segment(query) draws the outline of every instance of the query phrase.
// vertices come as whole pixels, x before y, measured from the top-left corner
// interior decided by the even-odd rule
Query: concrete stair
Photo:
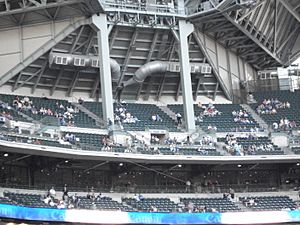
[[[160,106],[158,105],[159,108],[171,118],[174,122],[175,123],[177,122],[176,115],[176,113],[175,113],[170,109],[166,106]],[[184,119],[182,122],[182,125],[177,127],[179,130],[180,131],[184,132],[185,131],[184,128],[185,127],[184,124]]]
[[[166,106],[158,106],[163,112],[167,114],[170,118],[174,120],[175,123],[176,121],[176,114]]]
[[[90,111],[82,105],[78,103],[74,102],[71,102],[72,105],[77,108],[81,111],[83,112],[96,121],[96,125],[98,125],[100,127],[105,127],[106,123],[103,119],[97,116],[97,115]]]
[[[241,107],[249,113],[250,113],[253,119],[258,123],[260,127],[264,129],[266,132],[268,129],[269,128],[267,123],[248,105],[246,104],[241,104]]]

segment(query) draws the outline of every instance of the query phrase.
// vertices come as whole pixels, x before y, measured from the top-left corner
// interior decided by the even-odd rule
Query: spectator
[[[177,113],[176,114],[177,124],[180,125],[182,124],[182,116],[179,112]]]
[[[84,100],[80,97],[79,96],[78,102],[81,106],[84,102]]]
[[[63,194],[62,199],[64,200],[68,200],[69,196],[68,195],[68,188],[66,183],[63,188]]]
[[[56,194],[56,192],[54,188],[55,187],[51,187],[51,189],[49,191],[49,196],[52,198],[54,198]]]

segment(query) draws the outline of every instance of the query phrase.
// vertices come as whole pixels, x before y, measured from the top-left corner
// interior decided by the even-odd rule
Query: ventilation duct
[[[95,56],[83,55],[77,55],[71,54],[59,53],[51,52],[49,55],[49,65],[51,66],[52,64],[61,65],[71,66],[89,68],[87,67],[95,68],[100,68],[99,57]],[[112,81],[114,82],[118,82],[121,76],[120,67],[117,61],[111,58],[110,59],[110,64]]]
[[[152,61],[142,66],[137,70],[132,78],[125,82],[124,81],[124,86],[127,86],[136,83],[141,83],[145,80],[147,76],[157,73],[162,73],[167,71],[168,67],[168,62],[158,61]]]
[[[128,86],[137,83],[142,83],[146,78],[148,76],[159,73],[164,73],[168,71],[171,72],[180,72],[180,66],[179,62],[156,61],[155,61],[152,61],[140,67],[135,73],[132,78],[124,82],[124,86]],[[205,63],[190,63],[191,70],[191,74],[192,73],[211,74],[211,67],[209,64]]]

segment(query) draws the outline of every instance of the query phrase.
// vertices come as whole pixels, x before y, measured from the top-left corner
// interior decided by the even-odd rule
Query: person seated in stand
[[[100,192],[96,197],[96,201],[100,201],[102,198],[102,194]]]
[[[79,96],[78,102],[81,106],[84,102],[84,100],[80,97]]]
[[[152,122],[153,121],[157,121],[157,117],[156,114],[153,114],[151,117]]]

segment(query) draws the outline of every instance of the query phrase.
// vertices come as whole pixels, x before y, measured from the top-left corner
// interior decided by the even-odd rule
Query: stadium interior
[[[238,224],[300,224],[300,2],[296,0],[0,0],[0,224]]]

